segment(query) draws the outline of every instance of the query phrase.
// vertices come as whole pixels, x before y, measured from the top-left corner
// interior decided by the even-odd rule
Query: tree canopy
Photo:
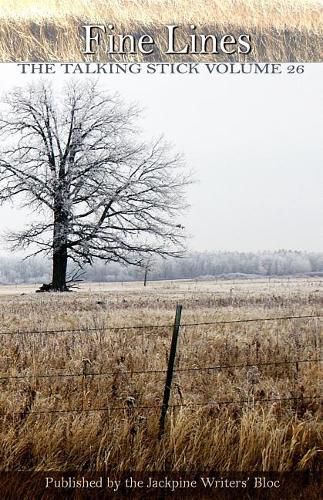
[[[30,248],[32,254],[44,253],[53,257],[51,290],[67,290],[67,263],[70,259],[80,268],[96,259],[140,266],[152,255],[179,256],[183,253],[184,233],[180,217],[185,207],[185,189],[191,178],[184,171],[182,158],[161,138],[149,143],[140,139],[137,121],[140,114],[136,106],[126,106],[119,97],[98,88],[96,84],[86,82],[85,84],[73,83],[61,91],[53,89],[49,84],[33,85],[28,88],[17,88],[6,97],[6,107],[0,119],[1,148],[0,153],[0,202],[15,200],[38,215],[21,231],[12,231],[8,236],[13,248]]]

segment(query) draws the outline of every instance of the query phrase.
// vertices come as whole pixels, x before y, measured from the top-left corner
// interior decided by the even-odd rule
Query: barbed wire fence
[[[203,372],[207,373],[225,370],[260,367],[295,365],[298,371],[299,365],[307,363],[318,364],[322,362],[322,358],[289,359],[265,362],[224,364],[218,364],[213,366],[175,367],[178,341],[180,330],[203,326],[229,325],[233,324],[270,322],[312,319],[321,320],[323,316],[319,314],[248,318],[237,319],[181,323],[182,306],[177,304],[174,324],[162,324],[113,326],[95,327],[82,327],[70,329],[30,330],[0,331],[0,336],[17,336],[71,334],[83,335],[87,333],[112,331],[123,332],[147,331],[151,334],[162,329],[173,329],[167,369],[150,369],[116,370],[97,372],[84,370],[77,373],[62,372],[52,373],[12,374],[0,374],[0,382],[15,380],[62,379],[83,378],[113,377],[121,373],[132,376],[158,374],[166,375],[163,400],[163,404],[147,405],[135,405],[131,398],[122,406],[107,406],[95,408],[51,409],[34,410],[30,408],[21,412],[9,413],[13,417],[17,416],[53,414],[70,414],[102,412],[112,413],[117,411],[126,412],[138,410],[151,410],[160,411],[159,438],[164,435],[166,418],[169,409],[184,408],[210,407],[228,405],[248,405],[288,402],[302,402],[310,400],[321,400],[321,395],[306,396],[306,395],[286,397],[258,398],[251,397],[247,399],[229,400],[219,400],[202,403],[193,402],[176,404],[170,404],[173,376],[177,373],[192,373]],[[1,415],[8,418],[8,413]]]
[[[91,327],[81,327],[70,329],[30,330],[0,331],[0,336],[5,335],[13,336],[14,335],[26,335],[39,334],[43,335],[52,334],[64,334],[75,333],[80,334],[94,332],[138,330],[157,329],[169,329],[174,326],[170,324],[150,324],[148,325],[131,325],[117,326]],[[198,326],[208,326],[228,324],[233,324],[255,322],[263,322],[305,319],[322,319],[323,315],[294,315],[290,316],[262,317],[231,320],[223,320],[199,322],[183,323],[180,324],[180,328],[188,328]]]

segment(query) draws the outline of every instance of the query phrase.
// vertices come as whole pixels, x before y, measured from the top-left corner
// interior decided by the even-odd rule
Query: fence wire
[[[0,335],[9,335],[7,336],[37,334],[43,335],[52,334],[63,334],[74,333],[81,334],[94,332],[117,331],[139,330],[158,329],[169,329],[173,328],[173,324],[168,324],[166,325],[135,325],[115,326],[93,327],[89,328],[85,327],[70,329],[64,329],[56,330],[58,329],[44,330],[32,330],[0,331]],[[180,328],[189,328],[197,326],[213,326],[227,324],[234,324],[256,322],[284,321],[304,319],[322,319],[323,315],[301,315],[299,316],[286,316],[262,318],[250,318],[234,320],[220,320],[208,322],[181,323]]]
[[[122,375],[160,374],[168,373],[166,369],[130,370],[124,370],[120,369],[120,370],[104,372],[96,372],[64,373],[43,373],[11,375],[0,375],[0,381],[13,380],[36,379],[70,378],[75,378],[82,377],[86,378],[103,377]],[[295,364],[296,365],[306,363],[319,363],[323,361],[322,359],[298,359],[294,360],[288,360],[273,362],[263,362],[239,364],[230,364],[211,366],[193,367],[175,368],[173,373],[198,372],[204,372],[231,369],[239,369],[255,367],[282,366]]]
[[[160,410],[163,405],[141,405],[137,406],[129,403],[127,406],[117,406],[94,408],[59,409],[26,411],[1,414],[2,417],[13,416],[18,416],[25,418],[31,415],[56,414],[68,414],[77,413],[79,414],[86,413],[122,411],[126,412],[131,415],[136,410],[151,410],[149,409]],[[314,395],[312,396],[291,397],[279,398],[254,399],[218,401],[213,401],[206,403],[192,403],[194,402],[169,405],[168,409],[193,408],[199,407],[200,408],[206,407],[205,408],[224,405],[233,405],[242,406],[246,404],[267,403],[274,403],[316,400],[321,399],[322,396]]]

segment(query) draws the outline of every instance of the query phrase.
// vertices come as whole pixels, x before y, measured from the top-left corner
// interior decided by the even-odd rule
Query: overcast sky
[[[184,154],[188,168],[193,168],[197,182],[188,189],[188,201],[191,207],[183,223],[190,235],[189,248],[196,250],[229,250],[250,251],[281,248],[311,250],[322,250],[323,246],[323,64],[307,64],[304,75],[243,75],[215,76],[203,71],[198,75],[104,75],[99,79],[100,85],[119,93],[128,102],[137,102],[145,110],[140,125],[148,137],[155,137],[163,133],[176,149]],[[42,78],[20,75],[16,65],[0,64],[1,93],[17,85]],[[0,230],[21,226],[27,215],[24,211],[6,206],[0,208]],[[70,78],[59,74],[50,77],[54,85],[60,86],[63,79]]]

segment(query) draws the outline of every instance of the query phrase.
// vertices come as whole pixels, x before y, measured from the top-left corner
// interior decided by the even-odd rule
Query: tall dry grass
[[[158,441],[158,425],[165,373],[138,374],[140,370],[165,370],[169,351],[171,328],[117,331],[107,328],[123,325],[172,324],[175,303],[179,300],[184,304],[183,323],[268,316],[318,314],[322,303],[320,282],[293,282],[278,284],[234,284],[217,284],[179,283],[150,285],[144,292],[141,286],[112,286],[111,291],[80,292],[71,294],[32,294],[0,297],[1,331],[100,328],[98,332],[59,334],[23,334],[1,337],[0,376],[29,376],[22,379],[1,379],[0,406],[0,470],[74,470],[84,471],[167,470],[189,472],[197,470],[242,471],[268,471],[313,470],[319,467],[322,432],[320,421],[320,365],[316,362],[184,372],[176,372],[172,395],[172,405],[187,405],[170,410],[164,439]],[[321,323],[318,319],[225,325],[205,325],[183,328],[181,332],[177,368],[197,368],[224,365],[254,364],[301,359],[319,359]],[[37,374],[76,374],[80,377],[38,378]],[[109,407],[118,409],[107,411],[89,411]],[[237,401],[231,404],[220,404],[225,401]],[[84,410],[69,413],[71,409]]]
[[[205,2],[189,0],[152,0],[138,1],[124,0],[120,1],[84,0],[43,2],[39,0],[13,0],[9,3],[3,0],[0,3],[0,60],[5,61],[32,60],[37,61],[50,60],[55,61],[84,59],[81,49],[82,43],[81,25],[85,22],[90,22],[104,24],[113,23],[119,31],[138,36],[146,32],[153,34],[158,46],[165,47],[165,33],[162,28],[165,24],[174,22],[184,26],[183,33],[178,39],[179,44],[187,42],[188,26],[192,22],[200,28],[200,32],[222,34],[230,32],[237,35],[243,32],[251,33],[253,42],[253,52],[248,56],[240,56],[240,60],[270,61],[322,61],[322,34],[323,4],[321,0],[209,0]],[[157,60],[185,59],[230,60],[232,56],[221,54],[213,56],[168,56],[156,50],[150,59]],[[101,50],[92,59],[87,56],[87,60],[116,60],[118,56],[108,56]]]

